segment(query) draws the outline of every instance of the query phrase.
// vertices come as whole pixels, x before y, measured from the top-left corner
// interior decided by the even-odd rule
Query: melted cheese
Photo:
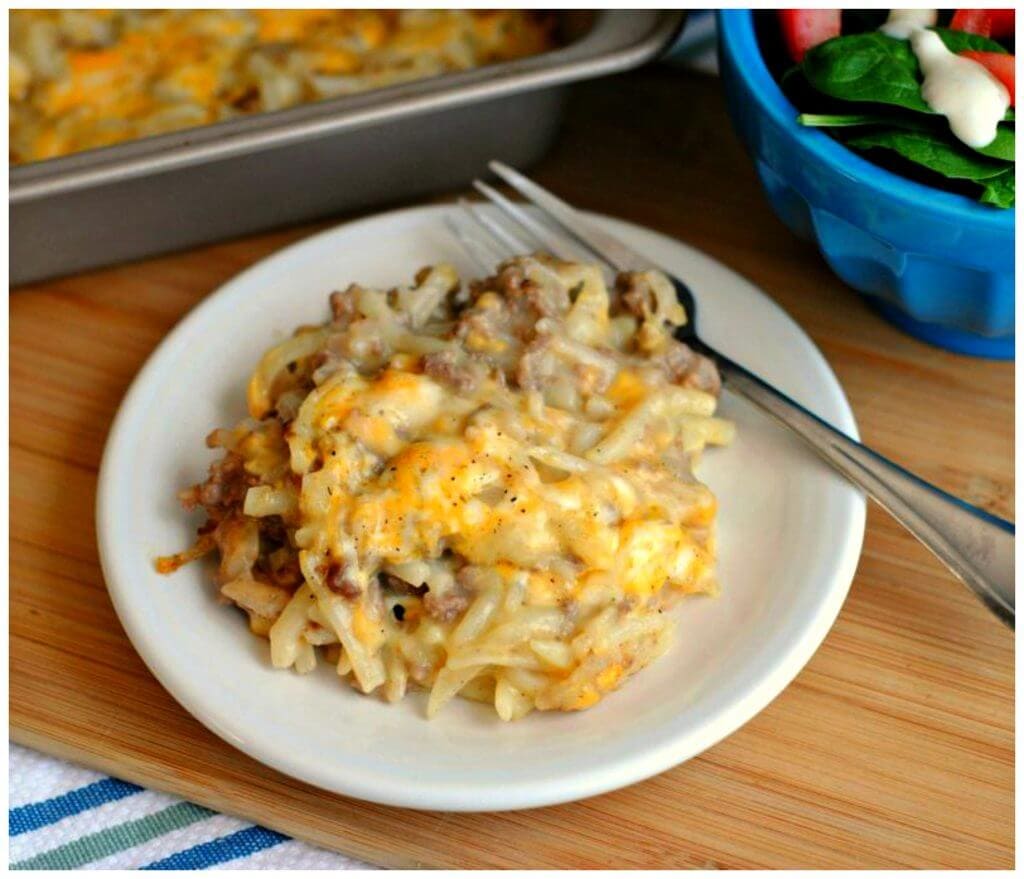
[[[485,383],[469,401],[455,401],[441,386],[412,368],[389,366],[373,381],[341,372],[309,396],[289,437],[292,461],[298,462],[312,496],[326,483],[334,486],[329,505],[306,504],[306,510],[323,509],[311,529],[324,538],[318,550],[342,559],[351,545],[366,567],[438,557],[447,547],[473,566],[509,565],[530,575],[561,560],[580,566],[580,572],[613,572],[625,594],[648,599],[668,584],[687,592],[710,573],[684,524],[706,524],[714,514],[714,498],[706,488],[669,477],[659,480],[626,464],[544,482],[530,452],[540,443],[564,450],[577,422],[566,413],[546,406],[543,419],[519,414],[526,442],[503,429],[502,413],[489,410],[487,402],[499,389]],[[629,370],[622,371],[609,390],[609,399],[621,401],[616,410],[627,416],[653,392]],[[375,461],[362,480],[351,474],[349,458],[328,453],[338,435],[361,446]],[[542,575],[528,580],[537,596],[576,597],[584,576],[572,582],[560,579],[549,590]],[[675,441],[675,431],[657,430],[638,450],[649,458]]]

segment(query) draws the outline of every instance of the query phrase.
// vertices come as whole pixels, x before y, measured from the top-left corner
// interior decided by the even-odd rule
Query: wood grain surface
[[[1013,637],[939,563],[877,508],[870,509],[864,553],[848,600],[826,642],[791,686],[752,722],[705,754],[652,780],[580,803],[516,813],[453,815],[397,810],[327,794],[264,768],[206,731],[164,691],[137,657],[113,612],[98,565],[93,510],[101,448],[119,402],[146,357],[189,308],[244,267],[319,228],[318,224],[15,290],[10,300],[11,484],[10,722],[12,739],[382,865],[465,867],[1013,867],[1014,722]],[[1013,366],[964,358],[919,343],[894,330],[830,273],[813,248],[794,239],[771,214],[729,125],[716,81],[665,69],[652,69],[576,88],[559,143],[534,174],[580,206],[627,218],[678,237],[751,278],[791,313],[821,347],[850,398],[865,441],[936,483],[1003,516],[1013,517]]]

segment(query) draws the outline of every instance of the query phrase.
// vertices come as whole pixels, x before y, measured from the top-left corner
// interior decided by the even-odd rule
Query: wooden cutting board
[[[455,815],[397,810],[330,795],[264,768],[206,731],[162,689],[135,654],[113,612],[98,565],[93,516],[97,469],[109,424],[132,377],[172,325],[207,293],[248,265],[318,227],[307,227],[25,288],[11,298],[11,489],[10,720],[13,740],[382,865],[464,867],[1013,867],[1014,782],[1013,637],[919,545],[875,507],[870,510],[863,558],[847,604],[823,646],[788,690],[745,727],[695,760],[641,784],[584,802],[518,813]],[[583,86],[575,94],[560,144],[535,173],[546,184],[582,206],[650,225],[705,250],[762,286],[792,314],[822,348],[852,401],[865,441],[935,482],[1001,515],[1013,518],[1013,365],[958,357],[913,341],[890,327],[831,275],[813,249],[793,239],[770,213],[726,120],[716,81],[664,70],[650,70]]]

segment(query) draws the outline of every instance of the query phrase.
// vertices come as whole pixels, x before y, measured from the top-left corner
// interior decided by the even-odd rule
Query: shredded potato
[[[534,255],[508,260],[492,277],[463,286],[449,265],[424,269],[412,285],[388,291],[352,285],[331,296],[332,319],[317,327],[305,327],[262,357],[248,384],[249,418],[232,430],[215,430],[207,442],[225,451],[205,482],[181,493],[186,508],[202,506],[208,514],[194,550],[156,562],[165,573],[216,547],[221,559],[217,580],[221,594],[249,615],[253,632],[269,636],[273,666],[309,672],[319,656],[359,690],[397,702],[412,687],[429,688],[428,714],[434,714],[457,695],[491,703],[502,720],[517,720],[533,710],[579,710],[593,705],[666,649],[671,631],[667,611],[680,596],[715,593],[715,497],[694,476],[691,467],[706,443],[728,443],[733,425],[714,415],[719,387],[714,365],[672,337],[686,316],[663,299],[668,283],[655,272],[622,274],[609,290],[598,269]]]

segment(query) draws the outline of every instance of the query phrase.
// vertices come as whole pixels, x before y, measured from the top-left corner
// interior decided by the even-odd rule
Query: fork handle
[[[937,556],[957,576],[972,589],[1003,622],[1013,628],[1015,619],[1014,548],[1015,526],[939,489],[842,433],[743,367],[715,352],[723,381],[729,389],[741,395],[794,431],[826,461],[875,500]]]

